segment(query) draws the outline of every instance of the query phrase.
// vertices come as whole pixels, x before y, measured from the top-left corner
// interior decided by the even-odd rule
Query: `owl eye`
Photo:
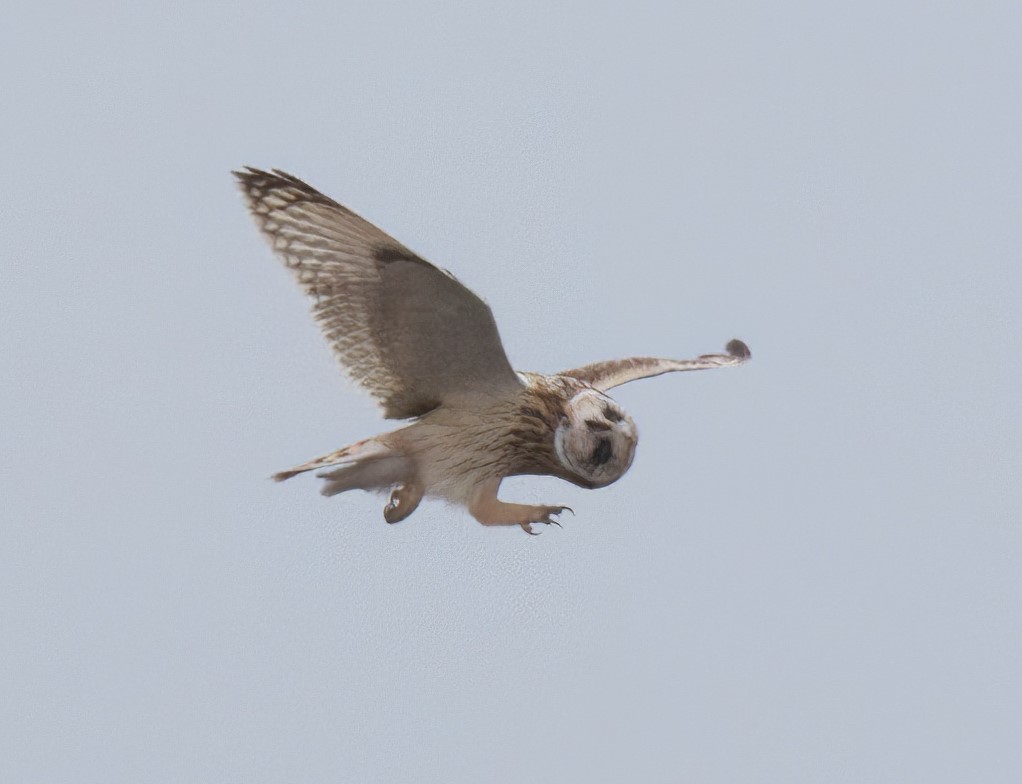
[[[609,406],[605,406],[603,410],[603,415],[608,420],[615,423],[620,423],[624,419],[620,413]]]
[[[613,453],[613,448],[610,439],[602,438],[599,442],[592,454],[590,461],[594,466],[601,466],[609,461]]]

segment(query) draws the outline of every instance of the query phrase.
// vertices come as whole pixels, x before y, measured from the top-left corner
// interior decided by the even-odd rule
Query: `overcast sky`
[[[1016,782],[1022,779],[1022,418],[1019,413],[1022,177],[1022,14],[1017,3],[781,3],[593,4],[326,3],[19,4],[0,29],[0,222],[5,242],[0,281],[0,780],[15,782],[866,782]],[[242,164],[286,169],[347,204],[459,278],[490,302],[515,367],[548,372],[630,353],[690,357],[744,338],[755,358],[741,369],[655,378],[614,391],[641,431],[635,464],[619,483],[592,492],[545,477],[506,481],[504,499],[573,506],[578,515],[539,536],[479,526],[465,511],[428,501],[404,524],[385,525],[381,498],[356,492],[324,500],[314,478],[270,483],[269,474],[392,426],[338,372],[295,285],[256,233],[228,173]]]

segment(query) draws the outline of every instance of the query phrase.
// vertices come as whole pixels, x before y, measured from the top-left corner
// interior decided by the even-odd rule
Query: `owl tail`
[[[318,475],[328,480],[322,491],[324,495],[333,495],[351,489],[380,490],[408,480],[412,470],[411,463],[406,457],[375,438],[364,440],[273,475],[274,481],[282,481],[304,472],[336,465],[341,466],[335,470]]]

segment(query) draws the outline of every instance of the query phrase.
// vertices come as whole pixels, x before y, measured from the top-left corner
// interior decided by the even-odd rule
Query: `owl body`
[[[356,443],[277,474],[278,481],[320,468],[325,496],[356,489],[391,492],[383,514],[389,523],[408,518],[424,497],[440,498],[465,507],[485,525],[518,525],[531,534],[533,523],[552,523],[566,507],[513,504],[497,500],[501,479],[518,475],[552,475],[586,488],[603,487],[617,480],[631,465],[638,436],[634,422],[605,391],[621,383],[658,374],[741,364],[751,355],[742,341],[730,341],[725,354],[707,354],[688,361],[641,357],[597,363],[551,375],[515,372],[506,358],[489,307],[448,273],[432,265],[360,217],[289,174],[251,169],[235,173],[254,218],[273,248],[313,300],[313,312],[347,375],[376,398],[387,418],[412,420],[406,426]]]
[[[510,397],[480,396],[452,406],[442,405],[404,427],[358,444],[356,452],[336,452],[287,472],[287,476],[346,460],[342,467],[319,475],[328,480],[322,491],[329,496],[353,488],[382,491],[397,489],[397,496],[434,497],[470,508],[476,491],[493,477],[528,475],[553,475],[587,488],[602,486],[592,477],[571,471],[559,458],[556,436],[568,402],[587,385],[573,379],[522,372],[523,387]],[[635,439],[633,425],[621,454],[628,467]],[[406,501],[401,511],[405,517],[413,511]],[[396,523],[397,512],[392,510],[388,516]],[[608,422],[600,433],[611,429]],[[610,463],[610,453],[602,460]]]

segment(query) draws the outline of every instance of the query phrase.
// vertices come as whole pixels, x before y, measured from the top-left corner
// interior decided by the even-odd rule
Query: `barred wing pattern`
[[[562,371],[559,375],[572,377],[589,384],[601,390],[607,390],[625,383],[670,372],[692,371],[739,365],[751,359],[751,352],[744,342],[734,339],[725,346],[726,354],[706,354],[690,360],[679,360],[648,357],[637,357],[593,363],[576,369]]]
[[[378,401],[386,418],[400,419],[422,415],[454,397],[472,392],[511,393],[522,387],[505,354],[490,307],[452,276],[421,258],[372,224],[298,179],[277,169],[270,172],[249,168],[234,173],[259,228],[306,293],[314,299],[313,312],[337,358],[350,376]]]

